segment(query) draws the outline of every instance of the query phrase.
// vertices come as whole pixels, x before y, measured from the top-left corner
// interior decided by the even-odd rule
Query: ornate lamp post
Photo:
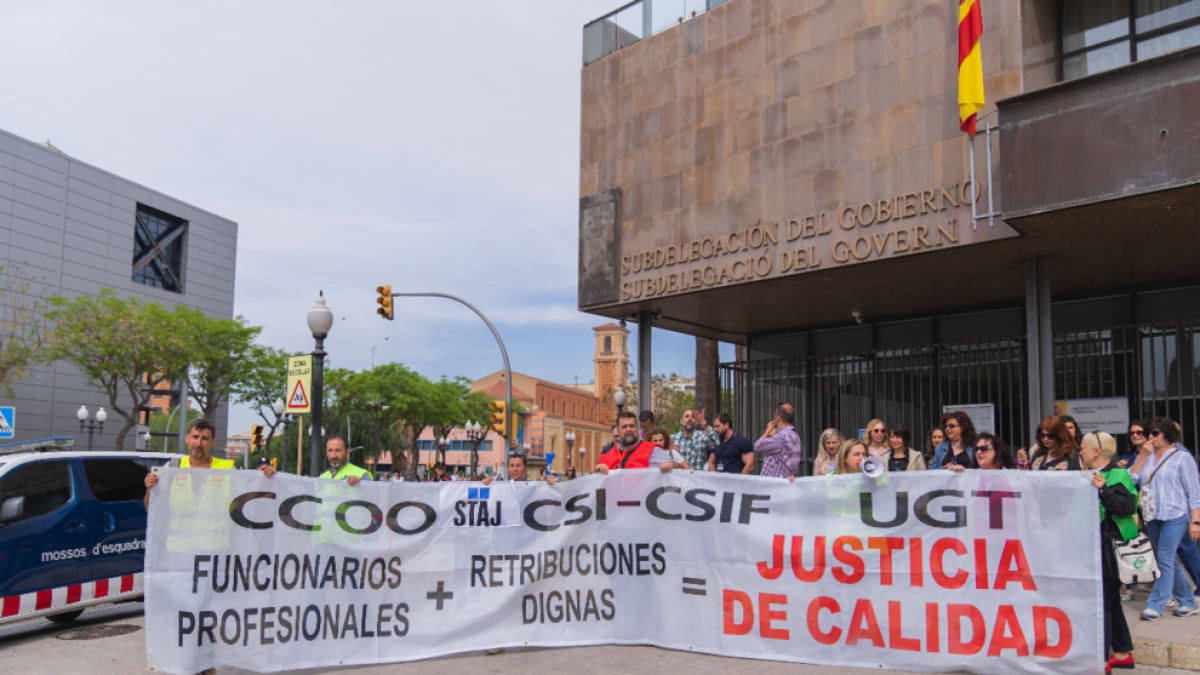
[[[572,466],[572,452],[576,437],[574,433],[568,430],[564,437],[567,446],[566,463],[566,467],[569,468]]]
[[[623,408],[627,400],[627,396],[623,390],[618,390],[614,396],[614,402],[616,405],[619,413],[623,412]]]
[[[89,412],[85,406],[81,405],[80,409],[77,412],[77,417],[80,421],[80,426],[81,432],[88,431],[88,450],[90,453],[93,449],[93,434],[97,432],[102,432],[104,423],[107,418],[107,413],[101,406],[95,414],[95,422],[89,420]]]
[[[473,423],[468,422],[464,428],[468,439],[473,442],[471,453],[470,466],[471,477],[476,475],[478,471],[478,453],[480,445],[487,434],[487,429],[477,422]]]
[[[450,447],[450,443],[445,436],[443,436],[436,439],[437,446],[440,453],[440,462],[445,464],[446,460],[446,453]]]
[[[321,435],[315,434],[311,435],[309,474],[311,478],[319,476],[320,454],[323,450],[322,436],[323,432],[323,364],[326,353],[323,347],[324,340],[333,324],[333,314],[326,306],[322,291],[313,308],[309,310],[307,317],[308,326],[315,340],[315,348],[313,352],[313,387],[312,424],[313,428],[320,431]]]

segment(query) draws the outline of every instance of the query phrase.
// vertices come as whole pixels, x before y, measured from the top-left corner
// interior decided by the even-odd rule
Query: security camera
[[[857,310],[852,310],[851,314],[858,324],[861,325],[864,323],[861,311]]]

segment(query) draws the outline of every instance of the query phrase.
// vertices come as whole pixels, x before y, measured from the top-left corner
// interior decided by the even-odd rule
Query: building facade
[[[1064,408],[1089,428],[1120,432],[1129,418],[1168,414],[1182,424],[1189,448],[1200,442],[1199,370],[1200,276],[1191,258],[1200,238],[1196,219],[1200,148],[1188,142],[1200,129],[1190,110],[1199,97],[1200,19],[1179,3],[1151,4],[1104,0],[996,0],[983,5],[982,61],[987,99],[974,141],[959,129],[957,101],[957,1],[912,2],[730,0],[679,21],[641,2],[585,26],[581,130],[579,308],[589,313],[727,341],[746,348],[746,358],[720,366],[720,403],[749,435],[761,432],[779,401],[793,401],[808,452],[827,426],[853,435],[875,416],[923,437],[946,409],[966,409],[1015,447],[1027,446],[1039,418]],[[639,330],[639,373],[650,372],[648,335]]]
[[[16,267],[48,293],[67,297],[96,294],[104,287],[170,308],[177,304],[198,308],[215,317],[232,318],[238,224],[75,159],[48,144],[33,143],[0,130],[0,263],[8,274]],[[91,413],[109,404],[99,389],[90,386],[74,367],[60,362],[30,370],[30,377],[15,384],[15,399],[0,402],[16,408],[14,441],[80,434],[76,411],[85,404]],[[103,431],[93,437],[96,449],[112,449],[124,420],[111,413]],[[227,407],[222,407],[215,421],[219,440],[227,434]],[[131,433],[125,447],[133,450],[136,441]]]

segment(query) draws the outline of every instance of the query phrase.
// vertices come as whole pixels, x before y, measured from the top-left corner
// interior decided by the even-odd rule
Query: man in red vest
[[[610,450],[599,457],[596,468],[599,473],[607,475],[611,469],[629,469],[659,468],[664,473],[676,468],[682,468],[682,464],[671,461],[670,454],[658,445],[639,439],[637,416],[631,412],[620,412],[617,419],[619,436],[617,444]]]

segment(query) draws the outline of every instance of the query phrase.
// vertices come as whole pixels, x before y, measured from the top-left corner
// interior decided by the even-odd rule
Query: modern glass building
[[[584,26],[581,115],[579,308],[584,312],[740,344],[745,358],[719,366],[720,403],[745,435],[759,434],[781,401],[794,402],[807,453],[827,426],[855,435],[873,418],[910,427],[917,447],[945,409],[964,409],[1015,447],[1027,446],[1042,415],[1065,410],[1085,429],[1121,432],[1129,419],[1166,414],[1182,424],[1187,447],[1200,445],[1200,314],[1199,227],[1200,123],[1194,114],[1200,89],[1200,2],[1193,0],[996,0],[983,3],[982,61],[988,105],[978,115],[979,134],[973,141],[959,129],[957,98],[957,2],[796,1],[732,0],[722,3],[642,1]]]

